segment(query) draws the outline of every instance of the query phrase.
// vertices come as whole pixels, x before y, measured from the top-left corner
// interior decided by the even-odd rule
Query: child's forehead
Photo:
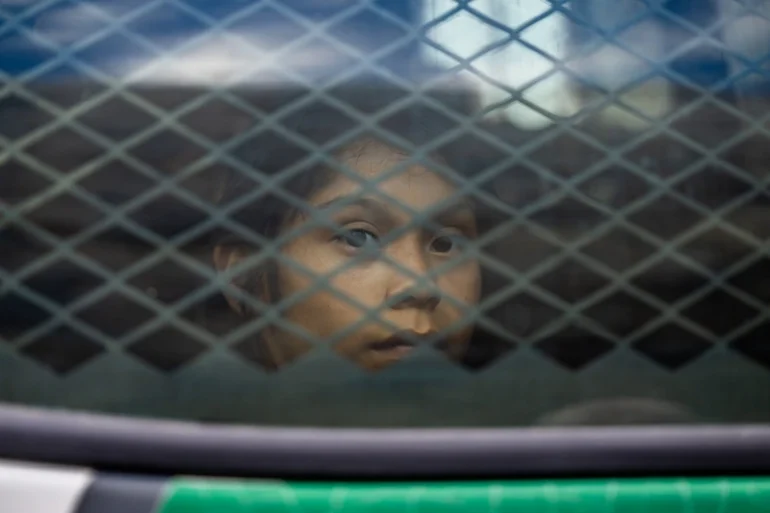
[[[337,157],[341,164],[361,175],[371,177],[378,175],[390,169],[398,167],[410,167],[418,162],[409,162],[409,158],[406,153],[398,149],[380,142],[372,140],[363,140],[344,149]]]
[[[419,158],[410,155],[406,150],[373,138],[363,138],[344,147],[336,156],[339,163],[363,177],[368,178],[381,177],[385,175],[414,177],[426,172],[438,174],[431,158]]]
[[[432,206],[455,194],[457,186],[437,169],[429,167],[429,163],[410,158],[406,152],[376,140],[364,140],[349,146],[336,157],[345,165],[348,172],[334,172],[330,181],[310,199],[311,203],[322,203],[340,195],[378,196],[385,201],[389,198],[414,208]]]
[[[366,179],[357,180],[351,177],[340,175],[312,197],[309,202],[316,205],[328,203],[341,198],[346,198],[346,202],[362,198],[373,198],[379,203],[399,211],[405,206],[407,211],[419,211],[453,202],[458,202],[455,187],[438,176],[428,171],[424,170],[405,171],[381,181]]]

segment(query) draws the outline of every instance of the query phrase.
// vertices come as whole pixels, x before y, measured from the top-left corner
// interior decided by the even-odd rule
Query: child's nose
[[[392,263],[393,275],[388,293],[387,302],[392,309],[399,309],[414,308],[429,311],[434,311],[441,301],[441,296],[434,279],[429,276],[429,262],[426,254],[418,247],[402,251],[400,255],[395,254]]]
[[[437,291],[429,290],[423,290],[413,287],[391,296],[387,302],[393,310],[414,309],[424,310],[430,312],[434,311],[438,306],[441,300],[441,296]]]

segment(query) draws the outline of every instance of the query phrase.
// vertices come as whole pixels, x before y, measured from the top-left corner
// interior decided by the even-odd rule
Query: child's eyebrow
[[[318,205],[313,208],[316,210],[331,212],[338,211],[344,208],[353,207],[360,207],[373,213],[376,217],[385,218],[391,218],[393,215],[390,207],[382,201],[376,198],[365,196],[361,196],[354,194],[348,194],[346,195],[341,195]]]
[[[432,217],[439,222],[452,221],[461,218],[475,218],[475,207],[473,202],[467,199],[462,199],[460,200],[450,201],[445,204],[441,204],[435,213]]]
[[[359,196],[355,194],[343,194],[313,207],[318,210],[333,210],[334,208],[355,207],[361,207],[372,210],[378,210],[387,211],[388,207],[378,199],[367,196]]]
[[[354,207],[362,208],[380,222],[387,224],[396,223],[397,213],[393,210],[398,208],[378,198],[353,194],[348,194],[333,198],[314,207],[315,210],[333,213],[347,208]],[[431,212],[426,217],[441,225],[457,224],[475,224],[475,211],[474,204],[466,198],[444,202],[430,208]]]
[[[462,211],[463,213],[468,211],[472,214],[475,210],[475,203],[471,199],[463,197],[464,198],[454,198],[450,200],[440,202],[437,209],[436,208],[437,213]]]
[[[314,207],[314,209],[321,210],[332,210],[336,208],[343,208],[352,206],[356,206],[384,214],[390,214],[393,208],[386,202],[378,198],[367,196],[360,196],[353,194],[346,194],[333,198]],[[433,211],[432,217],[439,218],[450,216],[473,214],[475,210],[473,202],[465,198],[458,200],[453,200],[446,202],[441,202],[436,206],[429,209]]]

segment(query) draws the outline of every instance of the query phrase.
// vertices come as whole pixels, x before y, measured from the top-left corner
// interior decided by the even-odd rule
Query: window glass
[[[638,1],[560,0],[354,0],[175,0],[0,0],[0,402],[155,417],[275,425],[388,426],[486,426],[768,422],[770,418],[770,292],[768,162],[770,3],[765,0]]]

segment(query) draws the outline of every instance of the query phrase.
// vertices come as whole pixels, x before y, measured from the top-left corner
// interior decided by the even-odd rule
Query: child
[[[281,320],[264,327],[258,335],[259,361],[268,368],[277,369],[308,352],[315,343],[330,343],[338,353],[367,370],[377,371],[409,356],[419,345],[433,343],[454,360],[462,361],[474,330],[469,312],[479,303],[482,286],[481,268],[475,256],[463,248],[480,234],[474,202],[458,194],[457,182],[434,168],[434,164],[446,165],[438,155],[427,159],[411,158],[405,150],[379,137],[361,136],[327,152],[332,161],[303,170],[280,182],[281,192],[270,192],[237,214],[237,218],[270,245],[277,257],[269,257],[270,249],[236,240],[223,241],[215,247],[213,258],[218,270],[238,276],[232,282],[239,290],[276,309]],[[281,177],[303,158],[294,143],[278,139],[268,148],[254,148],[249,158],[257,173]],[[227,302],[244,317],[258,317],[260,308],[255,308],[231,287]],[[227,202],[242,192],[237,179],[229,182],[222,202]],[[321,121],[313,127],[321,131],[329,127]],[[262,261],[257,267],[248,265],[248,259]],[[242,264],[249,272],[233,272]],[[314,140],[305,128],[302,135]]]

